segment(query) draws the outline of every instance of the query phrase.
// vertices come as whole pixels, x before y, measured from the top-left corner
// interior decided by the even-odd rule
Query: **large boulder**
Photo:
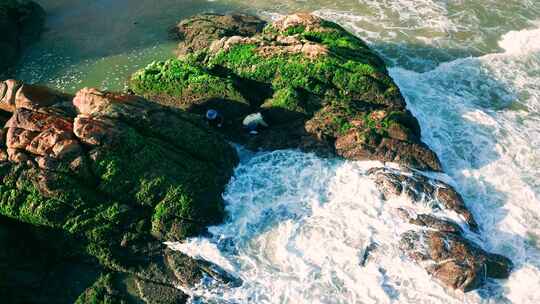
[[[4,70],[11,66],[18,59],[23,48],[27,46],[32,42],[38,39],[43,29],[45,13],[43,9],[38,4],[33,1],[21,0],[2,0],[0,3],[0,59],[0,74],[3,74]]]
[[[237,160],[236,152],[221,136],[207,127],[198,116],[150,102],[138,96],[85,89],[72,96],[41,87],[10,80],[0,83],[0,107],[6,115],[0,115],[5,126],[0,133],[0,215],[31,226],[33,230],[50,229],[75,240],[69,243],[70,254],[56,253],[56,246],[42,247],[61,264],[72,260],[75,265],[84,264],[94,270],[94,280],[83,287],[88,289],[80,298],[80,303],[93,303],[95,299],[119,301],[125,297],[129,286],[137,286],[134,296],[155,304],[156,286],[160,286],[161,303],[176,303],[187,298],[176,286],[193,282],[184,278],[202,275],[194,273],[209,271],[208,263],[192,261],[189,267],[173,261],[191,260],[180,253],[167,250],[162,241],[176,241],[205,232],[207,226],[220,223],[225,216],[221,194],[232,175]],[[7,286],[0,282],[0,290],[14,286],[35,286],[20,283],[21,276],[7,274],[12,279]],[[42,276],[28,276],[38,286],[51,276],[49,269],[45,269]],[[25,260],[29,255],[42,253],[36,252],[20,256]],[[48,302],[34,299],[29,302]],[[24,303],[22,299],[10,303]]]
[[[132,76],[129,87],[135,92],[162,103],[198,113],[210,108],[219,109],[224,115],[227,122],[222,130],[231,140],[244,144],[251,148],[275,149],[288,148],[299,148],[329,151],[353,160],[378,160],[398,163],[423,170],[442,171],[438,157],[421,141],[421,132],[417,121],[406,108],[405,101],[396,85],[388,74],[383,61],[361,40],[337,25],[309,14],[295,14],[269,24],[262,29],[263,22],[255,18],[236,16],[204,15],[183,21],[179,26],[181,57],[163,62],[155,62]],[[242,130],[241,122],[244,115],[260,110],[272,127],[255,137],[246,136]]]

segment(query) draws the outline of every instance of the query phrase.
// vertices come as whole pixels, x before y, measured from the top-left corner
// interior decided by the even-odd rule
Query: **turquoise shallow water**
[[[95,1],[39,0],[49,12],[46,32],[42,40],[27,51],[18,70],[18,77],[29,82],[40,82],[70,91],[89,86],[120,90],[130,73],[153,60],[170,57],[175,44],[167,38],[167,28],[186,16],[205,11],[222,12],[238,11],[256,13],[270,19],[291,11],[308,11],[338,22],[367,41],[390,64],[390,72],[405,96],[409,106],[422,125],[424,139],[440,156],[450,181],[463,195],[482,227],[481,235],[471,236],[486,249],[511,256],[517,267],[508,280],[492,281],[483,289],[466,295],[449,292],[430,279],[422,269],[403,258],[395,248],[397,237],[404,228],[394,217],[395,206],[411,205],[405,198],[383,204],[365,173],[365,169],[378,164],[324,159],[295,151],[253,154],[244,150],[242,163],[224,195],[231,217],[224,225],[212,228],[213,237],[196,239],[175,246],[180,250],[212,260],[250,283],[235,289],[213,286],[187,291],[195,295],[193,302],[239,303],[540,303],[540,71],[540,2],[532,0],[467,0],[453,1],[431,0],[367,0],[243,1],[223,0],[209,1],[135,0]],[[383,248],[365,268],[359,268],[358,262],[365,244],[374,241]]]

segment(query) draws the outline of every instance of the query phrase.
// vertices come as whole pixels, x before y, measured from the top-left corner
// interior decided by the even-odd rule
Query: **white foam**
[[[466,58],[443,64],[429,72],[419,73],[397,68],[392,69],[391,73],[406,97],[410,108],[422,124],[424,139],[440,156],[447,172],[453,177],[483,229],[483,243],[487,248],[511,257],[516,264],[516,269],[509,280],[501,282],[505,288],[498,292],[497,300],[515,303],[538,303],[538,294],[535,290],[540,278],[540,194],[540,118],[538,114],[540,107],[540,56],[538,46],[531,41],[540,39],[540,30],[525,30],[511,33],[502,38],[500,45],[505,48],[505,52],[476,58]]]
[[[499,43],[499,46],[504,49],[506,53],[511,54],[529,54],[532,52],[536,52],[540,51],[540,28],[535,28],[535,29],[516,31],[512,31],[504,35]],[[536,27],[540,27],[540,22],[535,22]]]
[[[244,285],[238,288],[218,287],[204,284],[190,292],[203,302],[234,303],[431,303],[435,302],[458,303],[464,299],[475,299],[478,295],[456,296],[448,294],[419,267],[402,256],[398,248],[399,234],[412,227],[401,222],[395,211],[397,207],[406,207],[419,212],[432,212],[427,206],[412,203],[403,197],[383,203],[372,181],[365,174],[370,167],[382,165],[377,162],[347,162],[321,159],[313,155],[294,151],[279,151],[244,157],[224,196],[231,218],[226,224],[209,229],[213,235],[211,239],[195,238],[186,243],[170,244],[172,248],[192,256],[212,261],[244,280]],[[361,266],[365,250],[372,243],[377,243],[377,249],[371,252],[365,266]],[[454,217],[443,212],[443,216]]]

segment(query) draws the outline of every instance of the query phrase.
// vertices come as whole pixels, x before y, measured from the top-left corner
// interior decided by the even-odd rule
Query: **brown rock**
[[[297,13],[290,15],[286,16],[279,20],[273,23],[273,26],[281,31],[285,31],[289,28],[297,26],[304,26],[308,28],[312,26],[319,26],[322,20],[322,19],[314,15],[307,13]]]
[[[54,115],[23,109],[17,109],[10,120],[6,124],[6,128],[18,128],[36,132],[40,132],[51,129],[61,132],[72,133],[73,129],[73,124],[70,117],[66,118]]]
[[[200,283],[204,276],[207,276],[222,284],[225,284],[234,287],[239,287],[242,283],[240,279],[236,278],[229,274],[222,268],[212,263],[202,260],[194,259],[180,252],[174,251],[167,249],[166,252],[166,259],[169,266],[173,271],[181,286],[186,288],[190,288]]]
[[[84,88],[78,92],[73,100],[73,103],[79,114],[90,115],[101,112],[110,105],[110,101],[106,98],[104,93],[97,90],[93,88]]]
[[[54,154],[53,148],[57,146],[57,150],[62,150],[65,143],[70,142],[73,146],[73,137],[72,133],[61,131],[52,128],[42,132],[34,138],[30,144],[26,148],[27,151],[33,154],[45,156]]]
[[[6,143],[7,147],[13,149],[25,149],[29,146],[32,140],[40,133],[18,128],[9,128],[7,132]]]
[[[203,14],[179,23],[172,31],[173,35],[180,40],[176,53],[180,56],[209,47],[213,41],[226,37],[236,36],[249,37],[261,32],[266,24],[266,22],[256,17],[243,15],[231,15]]]
[[[111,140],[113,136],[114,132],[113,123],[104,119],[95,119],[91,118],[81,115],[80,115],[75,119],[74,126],[74,132],[77,137],[84,143],[90,145],[101,145]]]
[[[9,160],[9,157],[6,150],[2,149],[0,149],[0,162],[5,162]]]
[[[471,230],[478,231],[478,226],[472,214],[467,208],[462,198],[452,186],[438,180],[428,178],[425,176],[417,173],[409,172],[405,174],[397,170],[385,168],[377,168],[369,171],[368,174],[374,179],[375,183],[385,198],[402,195],[402,193],[406,195],[411,199],[417,202],[424,201],[437,201],[441,207],[451,210],[462,216],[469,226]]]
[[[301,52],[307,57],[313,59],[323,56],[328,54],[328,48],[319,44],[309,43],[307,43],[302,46]]]
[[[417,140],[417,138],[409,129],[404,126],[400,124],[395,123],[391,123],[387,130],[388,134],[389,137],[402,141],[413,141]]]
[[[442,167],[436,154],[432,151],[423,143],[407,142],[392,138],[380,138],[380,136],[371,132],[366,133],[360,130],[353,129],[345,134],[338,137],[335,143],[336,153],[345,158],[353,160],[377,160],[385,162],[394,162],[415,168],[421,170],[442,171]]]
[[[9,161],[17,164],[22,163],[26,163],[29,159],[28,155],[21,151],[21,150],[10,148],[7,149],[8,159]]]
[[[424,266],[429,273],[443,284],[451,288],[461,290],[465,292],[472,290],[479,287],[486,277],[503,278],[508,277],[513,266],[510,260],[502,256],[488,253],[475,244],[465,239],[461,236],[457,234],[437,231],[409,231],[404,234],[400,243],[400,247],[407,256]]]
[[[2,94],[0,94],[0,109],[9,112],[14,112],[16,107],[15,106],[15,97],[18,90],[22,84],[15,80],[10,79],[2,82],[2,89],[1,87]]]
[[[15,97],[15,104],[16,108],[37,111],[42,108],[47,107],[58,104],[70,99],[70,96],[53,90],[49,88],[41,86],[23,84],[18,90]]]
[[[432,215],[428,214],[415,214],[408,211],[402,208],[399,208],[398,212],[401,218],[411,224],[420,226],[440,231],[449,233],[460,234],[464,231],[455,223],[447,220],[440,219]]]

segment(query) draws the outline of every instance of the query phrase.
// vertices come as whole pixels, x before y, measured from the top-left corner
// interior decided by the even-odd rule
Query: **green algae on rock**
[[[296,148],[332,150],[345,158],[357,160],[367,159],[396,162],[422,170],[441,171],[441,166],[437,157],[421,140],[420,129],[416,120],[407,110],[405,102],[398,88],[389,75],[383,62],[365,43],[336,24],[308,14],[297,14],[288,16],[263,27],[254,27],[240,34],[234,30],[224,30],[222,23],[209,21],[224,17],[217,15],[201,15],[182,23],[199,22],[197,27],[178,27],[178,37],[192,37],[181,41],[179,50],[192,49],[192,53],[180,52],[180,58],[152,64],[136,73],[130,78],[130,87],[135,92],[162,103],[199,113],[211,107],[223,112],[229,124],[223,131],[231,140],[245,144],[249,147],[269,149]],[[242,135],[240,118],[251,111],[262,111],[273,126],[255,139]],[[218,31],[220,35],[204,35]],[[195,39],[198,33],[203,33],[199,40]],[[199,20],[206,20],[201,26]],[[286,136],[281,140],[274,139]]]
[[[0,108],[12,114],[1,133],[0,152],[0,215],[31,225],[35,229],[53,229],[75,240],[68,244],[75,260],[90,264],[104,274],[94,289],[81,299],[93,299],[101,294],[102,287],[112,276],[127,276],[138,286],[139,296],[151,293],[148,284],[158,284],[183,298],[184,294],[175,288],[177,282],[185,279],[174,276],[174,270],[164,259],[180,253],[166,251],[163,241],[179,240],[202,233],[207,226],[220,223],[224,216],[222,193],[238,161],[235,150],[216,133],[203,124],[197,116],[149,102],[138,96],[103,92],[93,89],[82,89],[74,97],[40,87],[9,80],[1,83],[5,93],[0,101]]]
[[[227,30],[220,21],[224,16],[208,15],[197,16],[182,23],[190,25],[191,19],[198,26],[177,28],[180,41],[178,48],[180,56],[163,63],[155,63],[133,75],[129,84],[134,91],[162,103],[198,113],[213,107],[223,112],[227,123],[220,130],[230,139],[252,148],[270,149],[295,148],[339,155],[350,160],[375,160],[395,163],[414,169],[395,172],[369,171],[385,200],[387,195],[409,195],[415,201],[427,200],[436,208],[446,209],[457,214],[472,231],[478,231],[478,225],[459,194],[451,186],[436,179],[423,176],[419,171],[443,171],[437,155],[422,142],[420,124],[408,110],[399,89],[389,75],[383,62],[365,43],[336,24],[308,14],[296,14],[284,17],[261,29],[239,34],[233,29]],[[420,232],[412,230],[401,236],[401,248],[404,254],[423,266],[427,272],[449,288],[467,291],[480,287],[487,277],[503,278],[508,276],[513,266],[508,258],[484,251],[473,242],[464,238],[461,229],[457,223],[429,214],[405,214],[404,221],[417,226]],[[271,126],[256,136],[247,136],[241,129],[241,119],[249,111],[261,111]],[[208,89],[202,92],[185,88],[200,86],[200,78]],[[186,72],[196,70],[197,77],[185,77]],[[454,254],[457,260],[450,262],[445,258]],[[176,71],[173,67],[183,67],[185,71]],[[418,255],[424,249],[428,252],[424,255]],[[191,53],[181,52],[190,49]]]

